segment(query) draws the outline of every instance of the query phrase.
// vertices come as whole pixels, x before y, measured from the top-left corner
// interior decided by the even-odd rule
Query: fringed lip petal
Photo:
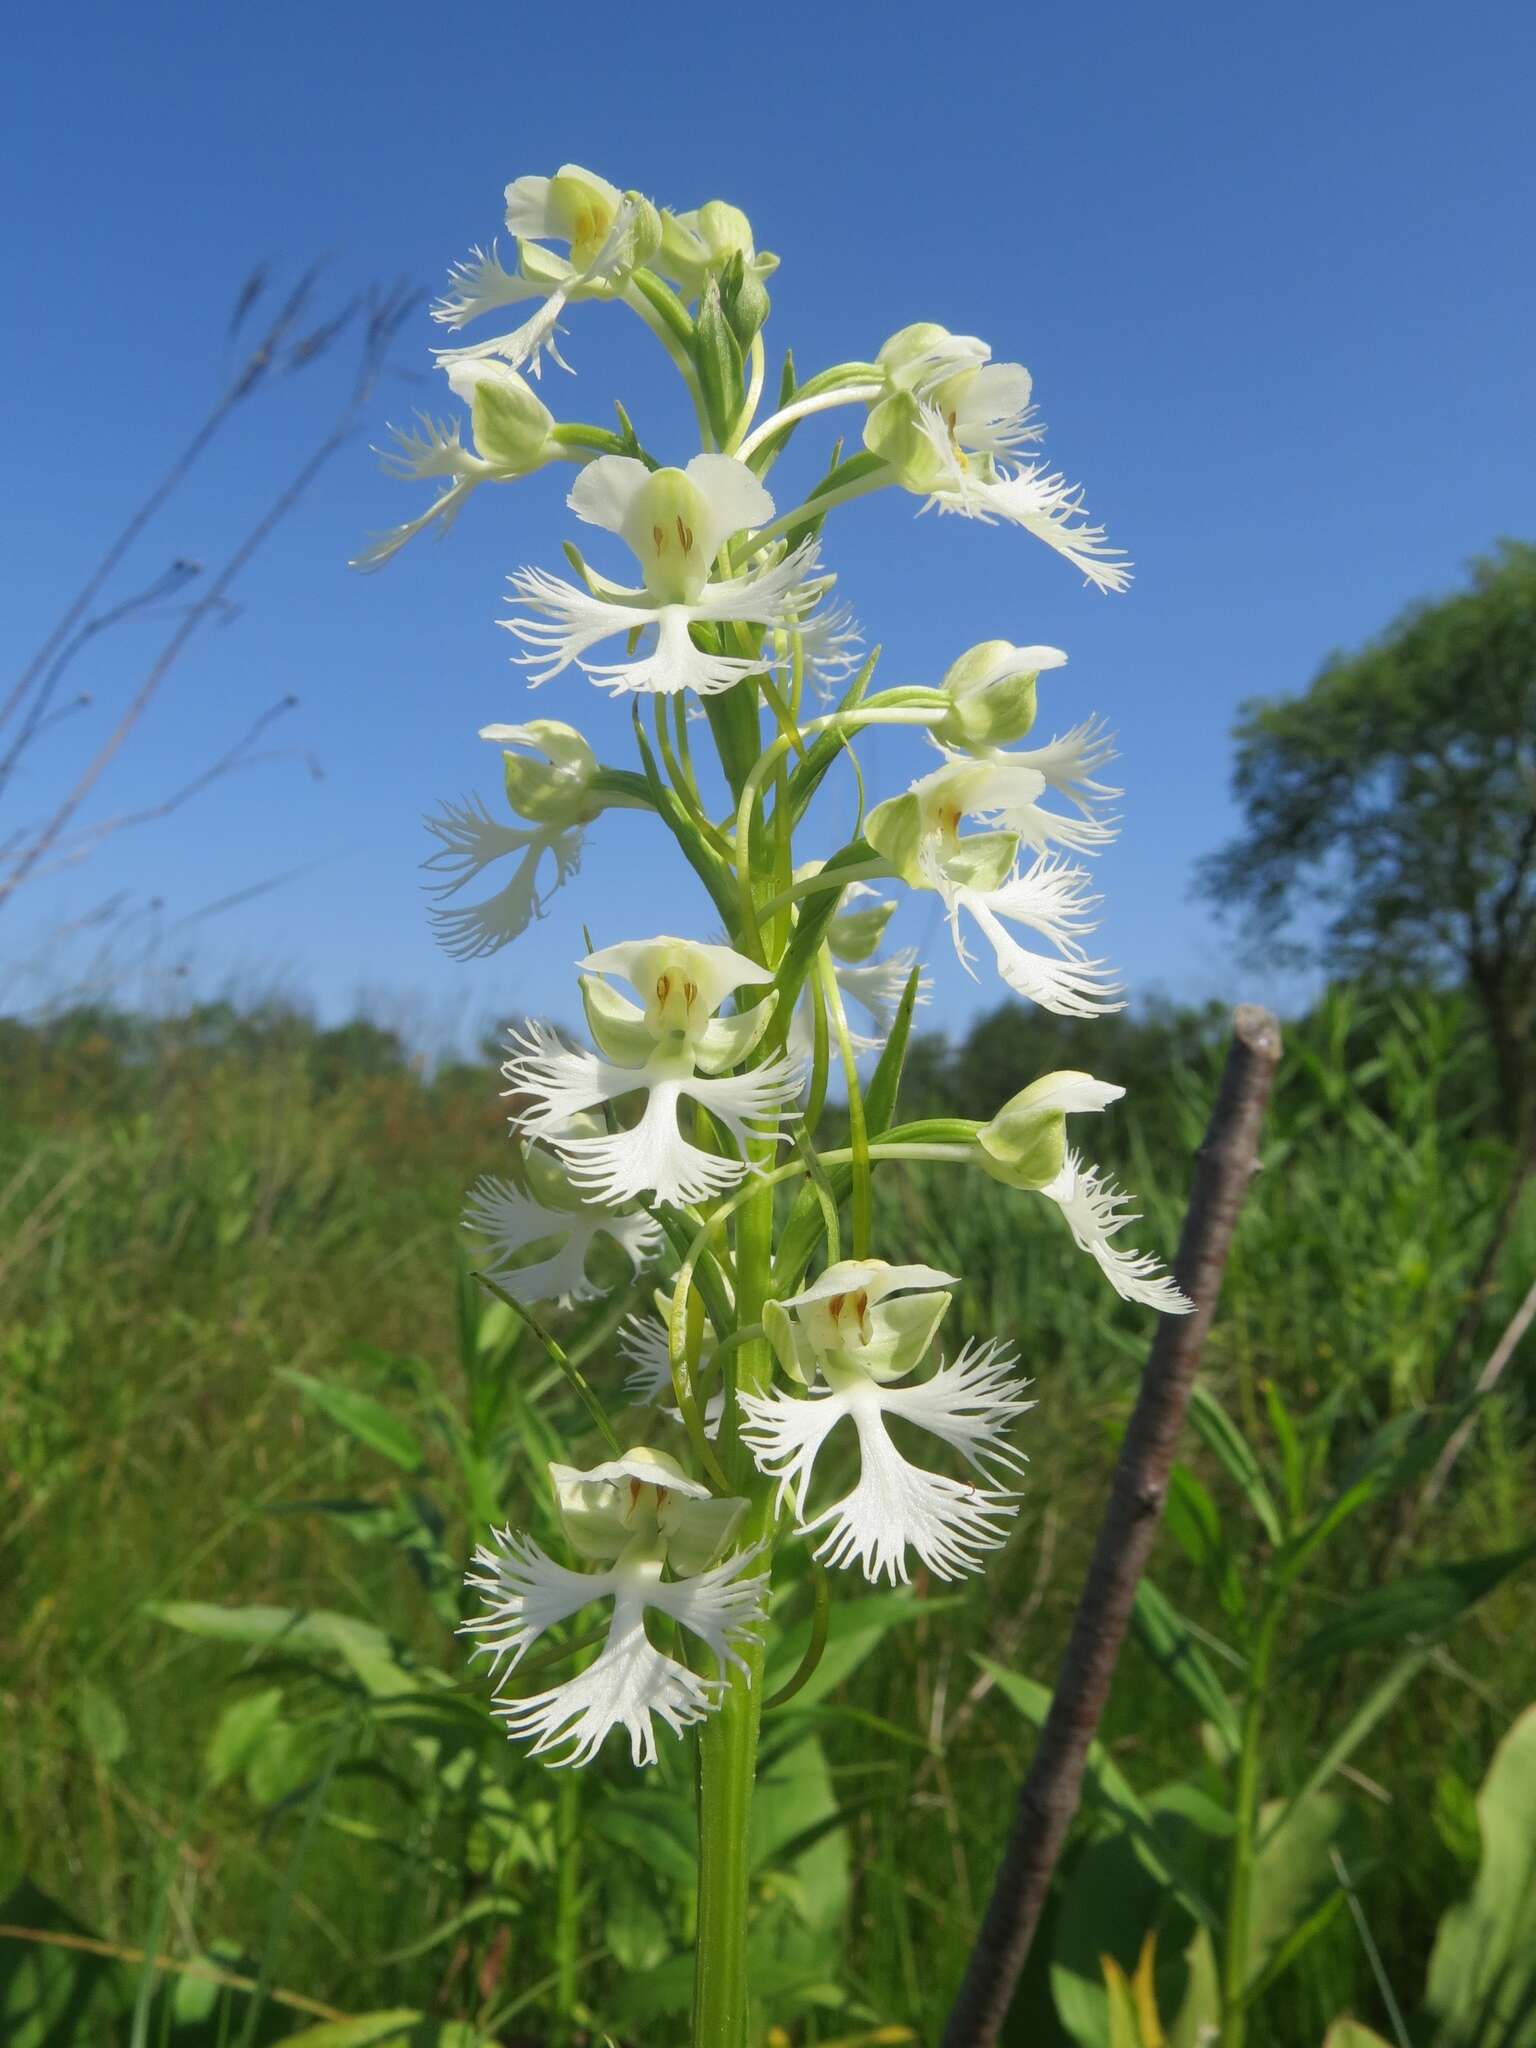
[[[1059,1177],[1040,1190],[1062,1210],[1077,1246],[1094,1258],[1118,1295],[1167,1314],[1190,1314],[1195,1306],[1155,1256],[1116,1245],[1112,1240],[1137,1216],[1126,1209],[1130,1198],[1110,1181],[1100,1178],[1097,1167],[1084,1166],[1080,1153],[1069,1151]]]
[[[662,1227],[644,1212],[622,1213],[587,1204],[570,1210],[552,1209],[528,1197],[510,1181],[486,1174],[473,1187],[462,1221],[466,1231],[485,1240],[495,1260],[487,1275],[513,1299],[530,1306],[549,1299],[561,1306],[595,1298],[601,1290],[587,1276],[587,1256],[598,1236],[607,1236],[626,1254],[636,1275],[659,1247]],[[510,1263],[519,1253],[548,1240],[554,1247],[543,1259],[515,1266]]]
[[[746,1550],[705,1571],[662,1584],[659,1565],[619,1562],[610,1569],[582,1574],[561,1566],[528,1537],[502,1529],[477,1550],[468,1582],[486,1601],[485,1611],[461,1625],[505,1687],[524,1653],[545,1631],[599,1600],[613,1599],[608,1637],[594,1662],[562,1683],[521,1698],[498,1695],[493,1708],[512,1738],[525,1740],[556,1767],[590,1762],[614,1728],[624,1728],[636,1766],[655,1762],[657,1720],[678,1735],[717,1706],[728,1667],[747,1670],[740,1648],[760,1625],[766,1577],[743,1575],[758,1553]],[[645,1609],[661,1612],[701,1640],[716,1660],[718,1677],[702,1677],[657,1649],[645,1633]]]
[[[797,1521],[809,1533],[826,1531],[815,1555],[835,1565],[857,1565],[868,1579],[907,1582],[909,1549],[924,1567],[945,1580],[979,1569],[985,1553],[1004,1542],[1017,1497],[1000,1487],[959,1481],[907,1460],[890,1436],[885,1417],[896,1415],[953,1447],[982,1476],[1021,1472],[1025,1459],[1005,1440],[1005,1432],[1034,1402],[1020,1398],[1014,1355],[1003,1345],[967,1346],[951,1365],[941,1366],[925,1381],[897,1387],[854,1372],[839,1372],[830,1384],[796,1399],[782,1393],[738,1396],[747,1422],[742,1434],[761,1471],[779,1481],[779,1503],[792,1502]],[[859,1440],[860,1477],[849,1494],[809,1516],[806,1511],[815,1460],[840,1421],[851,1419]]]

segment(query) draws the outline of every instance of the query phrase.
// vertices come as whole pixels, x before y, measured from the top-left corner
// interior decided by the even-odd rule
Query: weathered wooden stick
[[[1173,1271],[1196,1305],[1192,1315],[1161,1318],[1118,1460],[1108,1500],[1049,1711],[1019,1796],[1015,1818],[981,1928],[943,2035],[942,2048],[994,2048],[1027,1956],[1063,1843],[1078,1807],[1085,1760],[1100,1720],[1163,1505],[1178,1438],[1214,1312],[1238,1215],[1257,1164],[1259,1133],[1282,1043],[1278,1022],[1263,1008],[1242,1004],[1233,1015],[1233,1038],[1215,1107],[1195,1162],[1192,1190]]]

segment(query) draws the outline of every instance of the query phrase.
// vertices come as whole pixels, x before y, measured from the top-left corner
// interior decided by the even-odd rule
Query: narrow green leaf
[[[424,1452],[413,1430],[384,1404],[369,1395],[337,1383],[318,1379],[292,1369],[280,1369],[279,1376],[298,1388],[304,1400],[358,1440],[408,1471],[418,1471],[424,1462]]]
[[[1262,1472],[1257,1456],[1237,1425],[1208,1388],[1198,1381],[1192,1391],[1188,1413],[1193,1428],[1239,1489],[1260,1522],[1269,1541],[1278,1548],[1284,1540],[1283,1523]]]
[[[728,437],[743,404],[744,389],[742,348],[724,312],[718,280],[711,278],[701,294],[695,324],[693,356],[716,441],[723,443]]]
[[[244,1770],[257,1747],[278,1720],[283,1704],[282,1688],[270,1687],[234,1698],[225,1706],[209,1738],[205,1759],[209,1782],[215,1786]]]
[[[1204,1651],[1194,1637],[1186,1621],[1150,1580],[1144,1578],[1137,1587],[1133,1612],[1133,1627],[1144,1651],[1212,1724],[1230,1755],[1236,1752],[1242,1740],[1238,1716]]]
[[[1307,1672],[1354,1651],[1407,1638],[1433,1638],[1443,1634],[1475,1605],[1536,1555],[1535,1539],[1514,1549],[1482,1558],[1438,1565],[1405,1576],[1358,1598],[1305,1641],[1289,1664],[1292,1671]]]

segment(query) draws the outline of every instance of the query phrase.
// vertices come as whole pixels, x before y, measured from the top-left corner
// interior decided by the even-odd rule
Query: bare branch
[[[1118,1460],[1110,1493],[1049,1711],[1018,1799],[1015,1818],[984,1920],[942,2038],[942,2048],[994,2048],[1028,1953],[1058,1858],[1078,1805],[1086,1757],[1101,1718],[1140,1582],[1162,1512],[1174,1453],[1214,1312],[1237,1219],[1257,1163],[1259,1133],[1282,1043],[1278,1022],[1262,1008],[1243,1004],[1234,1012],[1232,1041],[1217,1101],[1200,1150],[1174,1272],[1196,1305],[1193,1315],[1161,1319]]]

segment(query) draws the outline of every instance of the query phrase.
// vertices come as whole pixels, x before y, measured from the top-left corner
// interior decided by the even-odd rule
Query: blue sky
[[[932,680],[959,648],[992,635],[1066,647],[1071,666],[1042,686],[1044,730],[1101,709],[1121,732],[1125,834],[1103,863],[1104,947],[1139,993],[1277,997],[1280,978],[1240,966],[1189,885],[1194,861],[1230,830],[1229,726],[1242,697],[1301,688],[1330,649],[1356,644],[1502,534],[1532,533],[1533,185],[1529,109],[1536,17],[1517,5],[976,7],[956,14],[875,3],[762,10],[268,5],[241,10],[147,3],[24,11],[9,22],[0,108],[13,314],[0,328],[6,416],[4,663],[15,671],[229,371],[228,308],[251,264],[329,258],[333,294],[396,272],[435,290],[449,262],[497,232],[504,183],[573,158],[676,207],[730,197],[782,259],[767,338],[806,369],[873,350],[898,325],[933,317],[1033,369],[1050,455],[1138,563],[1131,593],[1103,598],[1025,535],[913,516],[895,493],[850,509],[828,528],[828,555],[892,681]],[[559,569],[568,470],[480,495],[444,547],[419,544],[373,579],[344,567],[362,535],[416,510],[412,489],[379,475],[362,439],[340,456],[240,585],[241,616],[195,643],[101,789],[94,818],[152,803],[195,773],[278,697],[300,697],[280,736],[312,752],[231,777],[167,821],[114,839],[93,863],[38,883],[5,912],[0,1000],[27,1000],[51,933],[112,897],[165,899],[160,965],[189,958],[201,988],[281,986],[340,1016],[360,1002],[437,1038],[516,1009],[568,1013],[582,918],[600,942],[659,928],[709,931],[710,907],[645,819],[605,820],[549,919],[492,962],[460,966],[433,947],[419,889],[420,813],[441,797],[497,789],[497,756],[474,737],[486,720],[564,716],[627,763],[628,714],[570,675],[530,698],[496,620],[506,572],[531,560]],[[254,400],[123,570],[122,595],[183,554],[216,563],[301,454],[335,398],[335,374],[317,370]],[[688,453],[687,425],[638,322],[589,306],[569,317],[570,379],[547,372],[544,394],[563,416],[602,420],[624,394],[652,447]],[[96,702],[27,755],[0,836],[39,810],[134,689],[165,621],[104,634],[72,674]],[[932,955],[936,1019],[952,1027],[1003,992],[964,980],[923,903],[896,930]],[[877,796],[926,766],[919,743],[890,736],[865,752]],[[432,396],[401,378],[378,395],[377,428]],[[302,876],[213,918],[203,908],[300,868]],[[418,318],[397,359],[424,370],[435,331]],[[811,423],[804,462],[830,439]]]

